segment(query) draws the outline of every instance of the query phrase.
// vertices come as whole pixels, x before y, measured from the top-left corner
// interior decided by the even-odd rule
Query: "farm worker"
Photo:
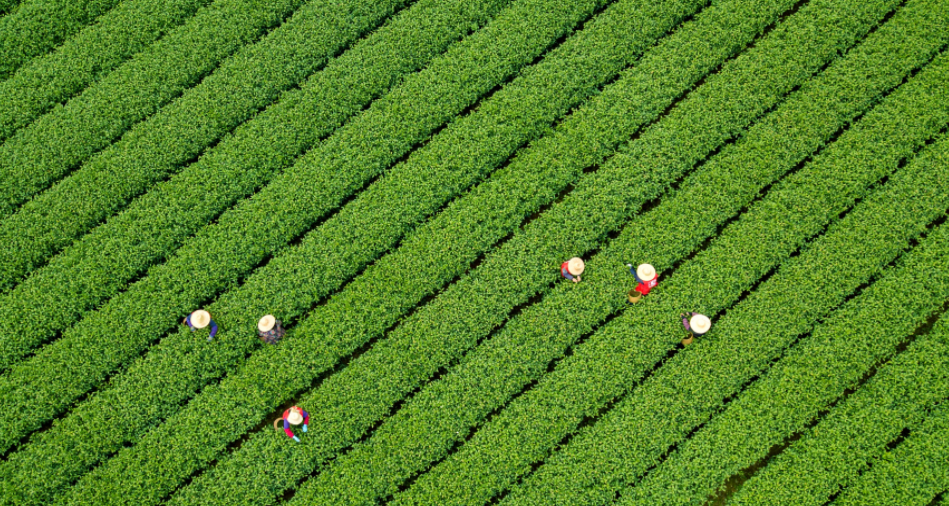
[[[689,333],[689,337],[683,339],[682,344],[685,345],[691,344],[694,338],[705,334],[711,328],[711,321],[707,316],[693,312],[689,313],[681,313],[682,322],[685,329]]]
[[[658,281],[658,277],[655,268],[650,264],[640,264],[637,268],[633,268],[632,264],[626,264],[630,271],[634,276],[638,284],[636,288],[628,293],[628,303],[635,303],[639,301],[643,295],[647,295],[651,289],[657,285]]]
[[[577,257],[575,257],[565,262],[561,266],[561,273],[564,278],[571,280],[575,283],[581,281],[580,275],[584,270],[585,266],[583,260]]]
[[[283,429],[287,436],[299,443],[300,439],[294,435],[290,428],[291,425],[299,425],[302,421],[303,425],[302,430],[306,434],[308,427],[309,417],[308,413],[297,406],[293,406],[285,411],[282,417],[275,420],[274,425],[275,430],[279,431],[278,423],[282,420],[283,422]]]
[[[261,340],[269,344],[277,344],[280,339],[284,337],[285,331],[280,320],[276,320],[273,315],[266,315],[258,321],[258,334]]]
[[[208,338],[209,342],[214,337],[218,329],[217,325],[211,318],[210,314],[204,310],[196,310],[182,321],[190,327],[192,332],[198,329],[206,328],[210,323],[211,327],[210,334]]]

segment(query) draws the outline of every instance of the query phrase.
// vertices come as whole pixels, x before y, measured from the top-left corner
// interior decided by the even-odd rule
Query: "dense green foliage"
[[[285,95],[279,103],[266,110],[168,182],[158,185],[126,210],[66,250],[0,300],[0,315],[35,316],[39,324],[13,332],[14,317],[5,319],[10,339],[0,344],[0,363],[7,366],[36,346],[75,322],[82,314],[125,287],[127,281],[179,247],[180,243],[237,200],[264,185],[294,160],[295,156],[318,141],[406,74],[419,68],[468,30],[472,23],[483,24],[504,2],[500,0],[442,7],[432,0],[420,4],[338,58],[306,82],[301,91]],[[205,119],[191,120],[193,108],[178,103],[167,117],[161,114],[146,122],[154,136],[138,150],[117,150],[101,176],[125,180],[124,169],[145,172],[136,162],[154,164],[161,161],[156,172],[166,170],[188,153],[174,153],[177,133],[188,130],[175,122],[192,122],[195,129],[203,132]],[[31,232],[48,228],[69,238],[67,224],[82,213],[69,213],[67,206],[57,206],[57,212],[43,211],[56,220],[37,222],[22,211],[0,225],[0,236],[8,236],[13,244],[35,240]],[[120,196],[128,188],[112,184],[90,192],[108,201]],[[186,95],[209,108],[219,105],[213,99],[215,86],[208,86],[206,92]],[[319,39],[307,31],[315,26],[301,22],[294,31],[319,48]],[[84,201],[93,201],[86,181],[73,187],[76,194],[85,194]],[[285,44],[284,50],[302,54],[303,44]],[[333,49],[337,35],[330,31],[325,40]],[[8,257],[24,260],[30,256],[7,252]],[[36,210],[44,209],[39,200],[27,205]],[[171,160],[157,157],[162,150]],[[241,104],[230,104],[236,114]],[[257,68],[248,62],[245,71]],[[73,217],[68,220],[61,219],[64,213]]]
[[[6,14],[14,10],[21,0],[0,0],[0,15]]]
[[[45,53],[119,3],[119,0],[23,0],[14,11],[11,7],[19,2],[3,2],[0,6],[0,13],[13,10],[10,14],[0,18],[0,79],[6,79],[21,66],[32,58]]]
[[[874,366],[890,358],[902,342],[949,298],[949,271],[939,267],[949,265],[949,227],[942,225],[907,256],[898,268],[888,269],[883,278],[838,310],[802,342],[797,344],[764,376],[728,405],[727,410],[713,419],[635,487],[626,491],[618,504],[699,504],[728,478],[767,456],[769,449],[781,444],[796,433],[802,431],[848,389],[853,389]],[[886,493],[863,495],[867,499],[878,494],[883,502]],[[880,304],[881,300],[899,301],[899,304]],[[931,491],[925,505],[937,492]]]
[[[627,270],[621,266],[635,257],[664,270],[695,249],[719,225],[757,195],[758,189],[794,166],[821,142],[816,125],[822,125],[827,137],[854,115],[859,103],[843,100],[834,88],[864,84],[865,74],[852,72],[863,67],[854,53],[839,70],[834,67],[747,133],[744,140],[707,162],[700,171],[683,183],[679,194],[627,225],[628,233],[588,262],[591,271],[582,287],[562,286],[555,293],[508,324],[482,356],[467,358],[465,367],[472,369],[468,377],[502,378],[509,382],[528,380],[508,372],[534,367],[533,375],[544,371],[546,363],[563,352],[563,348],[591,331],[610,314],[622,308],[631,281]],[[583,416],[626,388],[643,371],[631,368],[595,374],[615,374],[606,385],[584,392],[573,390],[563,393],[558,389],[578,377],[565,372],[561,382],[554,382],[521,407],[500,414],[487,431],[438,468],[419,478],[405,502],[475,502],[469,494],[491,494],[528,468],[529,464],[568,433]],[[550,416],[571,411],[575,410],[556,430],[544,425],[513,423],[540,413]],[[927,124],[914,139],[911,135],[898,140],[903,156],[941,125]],[[457,399],[466,382],[459,379],[459,387],[440,386],[427,401],[439,405],[439,398]],[[908,68],[881,74],[877,85],[894,84]],[[460,407],[450,415],[443,414],[441,421],[461,419],[467,411]],[[782,219],[786,212],[782,209],[774,211],[770,219]],[[872,102],[874,92],[870,86],[863,107]],[[471,397],[479,400],[484,393],[469,389]],[[770,165],[760,163],[768,153],[774,156]],[[889,164],[894,166],[901,157],[898,149]],[[680,299],[670,313],[688,304]],[[875,54],[877,49],[870,46],[862,54]],[[570,318],[557,317],[569,310]],[[557,411],[540,406],[557,405]],[[558,335],[556,342],[544,336]],[[484,380],[497,386],[500,380]],[[653,342],[666,346],[657,337]],[[514,393],[520,383],[513,383]],[[584,385],[598,383],[592,379]]]
[[[760,10],[754,15],[736,16],[735,8],[752,6],[744,2],[727,2],[699,15],[697,24],[684,26],[601,93],[595,100],[564,121],[553,138],[557,142],[541,141],[522,153],[502,172],[494,175],[486,187],[478,189],[464,199],[463,214],[453,205],[438,220],[464,220],[466,214],[476,218],[482,213],[472,214],[473,209],[491,209],[498,194],[507,199],[532,195],[539,182],[550,180],[549,165],[536,162],[555,158],[578,171],[584,163],[569,153],[580,143],[594,141],[581,136],[597,137],[602,146],[614,148],[624,131],[629,132],[658,114],[672,99],[701,77],[702,67],[688,67],[685,63],[707,62],[704,70],[710,69],[737,50],[790,4],[772,3],[767,11],[759,1],[754,4]],[[305,476],[333,448],[343,448],[375,419],[376,411],[363,411],[342,416],[351,429],[337,435],[338,417],[321,409],[313,412],[315,429],[325,428],[326,439],[314,447],[314,438],[308,438],[306,448],[317,450],[301,459],[298,451],[265,433],[244,444],[238,457],[218,464],[212,471],[198,478],[172,501],[186,504],[211,503],[221,496],[259,497],[263,502],[272,494],[292,485],[296,478]],[[379,364],[389,363],[392,347],[382,346],[370,351],[326,385],[326,389],[301,402],[310,405],[345,405],[354,395],[378,403],[383,410],[387,397],[398,394],[380,391],[380,375],[390,373]],[[416,330],[407,333],[395,332],[389,339],[417,341],[430,351],[449,345],[457,347],[458,340],[443,338],[439,332],[432,341]],[[401,249],[398,263],[413,264],[430,255],[429,242],[422,242],[423,248],[409,255]],[[496,97],[531,108],[530,97],[504,93]],[[432,158],[430,148],[441,144],[440,136],[424,151],[425,157],[411,157],[409,163]],[[466,124],[464,129],[450,127],[448,132],[466,132],[485,123],[481,121]],[[712,39],[721,40],[721,45],[710,49],[693,42]],[[483,105],[472,119],[499,106],[494,100]],[[436,368],[447,359],[433,354],[427,368]],[[724,30],[722,25],[736,19],[743,20],[732,30]],[[262,478],[264,469],[272,473],[274,484]],[[455,234],[441,234],[442,240],[457,241]],[[370,488],[351,488],[351,492],[372,493]],[[365,222],[359,227],[371,232],[376,228]],[[480,161],[486,157],[478,151],[470,150]],[[346,222],[357,221],[357,215],[346,215]],[[471,342],[463,333],[451,332],[455,336]],[[417,186],[418,193],[428,193],[426,186]],[[361,214],[383,215],[381,209]],[[610,17],[619,4],[603,13]],[[422,308],[426,318],[438,317]],[[332,251],[346,250],[345,246],[337,245]],[[414,460],[413,465],[424,465],[425,460]],[[314,430],[314,436],[318,437],[324,430]],[[376,475],[381,481],[391,476]],[[611,50],[609,45],[602,45],[603,51]],[[464,348],[457,348],[451,354],[458,354]],[[473,131],[466,138],[477,138]],[[621,124],[630,125],[617,131]],[[602,157],[608,150],[601,148]]]
[[[98,19],[96,23],[68,40],[53,53],[37,58],[18,70],[14,76],[0,83],[0,141],[9,137],[16,130],[92,83],[99,80],[124,61],[185,21],[210,0],[132,0],[121,3]]]
[[[97,339],[104,332],[122,335],[113,322],[123,321],[123,311],[145,306],[154,316],[150,325],[159,332],[175,323],[167,318],[168,310],[185,313],[189,305],[200,303],[202,290],[220,289],[233,282],[225,279],[207,288],[194,279],[194,263],[206,258],[209,250],[229,254],[233,262],[207,265],[208,276],[221,272],[236,281],[259,261],[319,217],[312,203],[322,201],[326,212],[361,181],[340,181],[340,175],[369,177],[365,167],[381,169],[403,152],[391,149],[396,144],[408,150],[416,138],[450,117],[530,59],[530,51],[537,52],[589,13],[596,3],[586,5],[525,1],[514,4],[486,28],[450,50],[425,71],[412,78],[309,155],[269,187],[232,213],[225,214],[200,242],[191,240],[183,251],[193,251],[189,256],[180,254],[103,309],[110,310],[97,326],[76,337],[85,350],[101,349],[104,360],[115,360],[117,343]],[[119,432],[97,434],[101,439],[94,453],[111,451],[126,438],[137,434],[136,428],[168,414],[210,379],[221,376],[257,344],[242,331],[223,331],[216,341],[221,343],[194,354],[194,339],[185,332],[166,340],[117,382],[127,386],[109,389],[110,400],[97,401],[130,403],[129,419],[117,424],[112,412],[90,407],[94,417],[82,416],[75,419],[76,423],[120,427]],[[264,311],[275,310],[285,319],[304,312],[315,302],[303,288],[316,291],[315,298],[325,295],[334,285],[302,283],[292,292],[272,279],[305,280],[321,270],[336,287],[345,280],[318,264],[301,263],[301,257],[290,254],[269,263],[240,291],[209,308],[225,329],[248,329]],[[20,388],[31,388],[30,376],[40,373],[53,359],[73,363],[68,353],[76,347],[68,335],[43,351],[53,358],[35,359],[13,370],[11,376],[22,370]],[[56,388],[88,388],[103,364],[88,363],[85,377],[77,374],[47,387],[50,400],[63,398]],[[509,26],[524,26],[525,13],[547,5],[561,5],[565,10],[548,9],[549,17],[530,18],[539,25],[527,30],[511,30]],[[78,440],[71,429],[59,434],[67,441],[89,447],[89,438]],[[485,59],[484,55],[494,54],[507,42],[510,58]],[[255,229],[272,234],[270,243],[260,233],[250,242],[242,231]],[[143,418],[137,411],[148,405],[155,406],[155,418]],[[126,300],[124,306],[115,303],[144,283],[143,291]],[[372,151],[366,149],[366,137],[376,140],[379,146]],[[61,465],[75,466],[74,459],[66,459],[54,472],[62,474]],[[246,266],[241,266],[235,253],[246,253]],[[282,228],[267,225],[275,219],[284,219]],[[533,82],[544,82],[546,74],[540,72]],[[321,242],[315,239],[312,250],[321,251]],[[338,245],[340,238],[330,234],[331,244]],[[37,407],[35,395],[25,406]],[[124,346],[143,346],[147,342],[137,341]],[[337,184],[332,202],[326,196]],[[463,80],[456,79],[458,75],[479,76]],[[51,348],[61,350],[59,356],[46,351]],[[316,181],[304,185],[303,177]],[[297,219],[291,230],[289,218]],[[21,402],[14,394],[9,401]],[[175,379],[174,389],[166,382]],[[90,322],[88,316],[79,326]]]
[[[309,258],[304,265],[313,265],[312,275],[331,280],[339,273],[317,274],[319,266],[334,261],[326,252],[338,252],[344,247],[339,240],[355,240],[349,226],[371,210],[380,216],[393,194],[412,187],[419,195],[440,196],[439,186],[456,186],[464,183],[462,168],[485,163],[493,157],[498,163],[524,139],[512,135],[540,128],[551,119],[543,116],[562,114],[584,89],[590,94],[603,79],[604,69],[618,71],[635,52],[663,33],[663,26],[673,25],[689,4],[685,3],[630,16],[631,11],[639,9],[639,2],[624,2],[608,9],[582,31],[547,56],[543,62],[497,93],[470,118],[457,122],[444,132],[448,142],[433,140],[417,158],[413,155],[407,164],[381,180],[377,191],[371,188],[352,204],[354,212],[343,211],[303,241],[303,250]],[[350,326],[344,330],[330,329],[333,339],[370,336],[383,330],[411,307],[411,300],[425,296],[424,291],[409,295],[407,284],[387,282],[394,275],[403,276],[401,265],[426,264],[425,272],[411,273],[420,287],[436,287],[447,282],[445,262],[452,268],[465,268],[452,259],[452,251],[444,251],[441,258],[431,258],[433,239],[426,234],[423,241],[414,241],[404,249],[408,254],[375,263],[373,274],[364,276],[323,308],[337,321],[353,319],[352,311],[371,311],[372,315],[355,315],[366,332]],[[226,390],[234,383],[254,383],[260,389],[256,398],[272,397],[277,401],[309,385],[311,377],[349,345],[345,340],[333,354],[319,353],[320,341],[295,341],[300,347],[287,349],[288,359],[315,364],[309,372],[287,370],[277,373],[286,379],[261,383],[257,375],[273,376],[273,364],[287,360],[263,354],[254,356],[242,374],[228,378]],[[166,466],[148,455],[180,459],[208,458],[200,455],[168,455],[164,450],[149,448],[139,451],[141,444],[129,456],[130,461],[144,459],[149,465]],[[483,147],[474,153],[466,146],[464,156],[443,156],[458,150],[458,139],[478,138],[477,131],[491,131],[496,144],[482,143]],[[214,437],[222,443],[240,434],[240,424],[254,425],[257,419],[248,417],[244,420],[235,419],[233,436]],[[177,421],[169,428],[189,438],[204,437]],[[373,297],[385,299],[391,309],[378,306],[361,307],[358,301]],[[404,199],[406,205],[399,212],[418,206],[432,206],[432,201]],[[419,182],[417,174],[433,167],[438,169],[428,173],[437,185]],[[514,103],[524,108],[511,129],[509,112]],[[643,33],[629,29],[640,17],[651,21]],[[263,414],[273,409],[265,406],[246,406],[234,411],[250,409]],[[400,297],[379,293],[379,285],[397,291]],[[215,397],[206,402],[231,402],[230,396]],[[199,419],[183,415],[180,419],[190,426]],[[482,212],[470,217],[477,221],[491,209],[482,207]],[[367,235],[355,244],[371,244],[373,236]],[[622,37],[629,37],[629,44],[615,44]],[[186,469],[186,459],[174,467]],[[298,259],[292,265],[299,275]],[[597,71],[582,71],[586,65]],[[123,462],[121,457],[109,463]],[[563,72],[569,67],[576,72]]]
[[[213,454],[209,448],[226,443],[228,431],[237,436],[258,419],[250,415],[251,421],[230,420],[231,427],[217,425],[212,431],[203,421],[208,414],[223,411],[242,413],[266,413],[258,403],[267,402],[273,408],[292,390],[306,384],[341,350],[352,349],[364,335],[381,332],[395,320],[385,320],[388,312],[404,311],[417,301],[409,289],[414,284],[430,283],[445,276],[444,272],[464,249],[462,239],[473,243],[478,237],[477,231],[488,231],[473,208],[467,208],[462,216],[470,216],[476,230],[448,220],[430,235],[412,236],[403,245],[425,245],[417,249],[421,254],[410,257],[389,257],[375,264],[373,272],[385,273],[380,282],[351,285],[341,296],[333,299],[303,325],[298,334],[320,336],[302,340],[291,340],[278,350],[267,350],[254,356],[240,374],[228,376],[220,388],[198,398],[188,408],[149,436],[147,450],[141,443],[129,452],[122,452],[106,466],[93,473],[95,480],[84,480],[82,493],[89,494],[106,487],[106,477],[122,476],[121,483],[140,482],[136,474],[143,465],[180,468],[190,459],[209,459]],[[426,335],[424,343],[414,339],[384,340],[383,345],[398,349],[408,346],[419,351],[399,355],[410,357],[433,356],[436,350],[431,345],[447,336],[458,333],[466,322],[452,322],[452,329],[445,325],[443,312],[436,306],[424,321],[424,329],[432,331],[436,325],[442,330],[437,333],[421,333],[422,325],[410,329],[410,335]],[[387,392],[408,391],[413,383],[438,361],[408,364],[401,359],[404,368],[376,367],[390,372],[386,377]],[[492,205],[480,205],[477,209],[502,209],[500,200],[510,200],[511,190],[483,194],[493,196]],[[452,238],[452,250],[434,251],[431,245],[447,237]],[[510,283],[509,275],[492,280],[493,293],[488,295],[497,299],[498,287]],[[527,265],[543,265],[543,261],[519,261],[506,263],[509,269]],[[193,452],[169,452],[168,448],[178,448],[201,440]],[[286,369],[278,366],[284,363],[315,364],[306,369]],[[386,406],[373,397],[373,408],[385,412]],[[496,264],[485,271],[494,274],[506,271]],[[358,405],[356,401],[342,399],[338,407]],[[464,299],[453,298],[444,299],[461,308]],[[543,248],[535,252],[539,258],[552,257]],[[482,296],[478,301],[482,310],[490,300]],[[392,376],[395,371],[403,374],[397,384]],[[392,293],[380,292],[381,287],[391,287]],[[405,272],[404,265],[412,265],[414,272]],[[369,299],[377,301],[367,306],[361,302]],[[337,418],[347,417],[336,409]],[[426,238],[424,242],[416,242],[418,237]],[[358,395],[360,390],[346,390]],[[457,264],[459,271],[466,266]],[[168,460],[178,463],[170,466]]]
[[[453,506],[457,505],[944,504],[949,493],[949,407],[949,130],[949,0],[76,0],[0,0],[0,406],[0,505],[80,504]],[[625,299],[636,281],[629,268],[647,261],[657,268],[659,285],[635,305]],[[311,419],[289,439],[273,422],[291,405],[302,405]],[[684,346],[683,310],[711,316],[712,331]],[[280,342],[263,343],[256,326],[263,314],[274,314],[287,331]],[[216,337],[182,324],[182,317],[201,307],[217,321]],[[586,260],[582,280],[564,280],[559,265],[574,255]]]
[[[5,287],[40,264],[51,254],[126,204],[128,200],[169,175],[227,132],[326,62],[334,54],[375,26],[403,4],[406,0],[388,0],[377,2],[350,0],[342,3],[309,2],[259,43],[245,46],[193,89],[126,133],[123,137],[52,188],[23,205],[16,213],[0,224],[0,239],[10,246],[0,251],[0,286]],[[122,98],[121,91],[105,84],[111,77],[124,71],[124,67],[90,90],[100,90],[89,100],[116,101],[119,107],[123,101],[105,94],[111,92]],[[160,66],[163,59],[181,49],[167,37],[158,44],[169,42],[145,60]],[[231,195],[217,200],[223,210],[237,198],[253,191],[253,187],[227,187]],[[202,34],[200,15],[182,29],[192,28]],[[179,227],[175,230],[186,237],[206,220],[189,228]],[[241,166],[253,165],[245,146]],[[0,364],[6,365],[18,356],[3,355]],[[209,176],[205,176],[197,185],[207,186]],[[139,265],[124,271],[140,272],[143,267]],[[179,43],[187,45],[189,29]],[[113,117],[108,123],[110,128],[118,121]],[[106,251],[114,250],[118,244],[111,244]],[[168,83],[154,82],[157,87]],[[148,88],[135,88],[139,93]],[[96,107],[87,102],[83,107]]]
[[[276,0],[265,2],[254,0],[219,0],[193,17],[71,100],[18,131],[0,146],[0,216],[7,216],[30,197],[47,188],[123,133],[130,126],[152,114],[216,68],[218,64],[244,45],[257,39],[268,29],[278,24],[302,4],[305,0]],[[184,149],[191,144],[187,137],[177,137],[176,149]],[[57,202],[79,213],[82,202]],[[345,16],[348,9],[331,9],[327,12]],[[367,8],[370,3],[353,0],[353,4]],[[121,186],[125,181],[119,180],[112,183]],[[314,0],[314,5],[327,5]],[[241,83],[252,86],[255,82]]]
[[[893,450],[887,452],[871,462],[871,469],[863,474],[853,485],[843,491],[833,504],[837,506],[859,505],[926,506],[932,503],[937,495],[949,489],[949,475],[946,471],[946,457],[949,453],[949,404],[944,400],[927,417],[925,421],[910,428],[910,435]],[[943,317],[939,328],[933,330],[946,335],[947,318]],[[935,270],[945,271],[946,260]]]
[[[589,428],[582,431],[506,497],[502,504],[549,504],[549,498],[556,497],[559,504],[603,504],[613,499],[619,488],[634,482],[671,448],[722,407],[722,403],[781,354],[784,348],[812,329],[815,322],[896,258],[932,221],[945,212],[944,203],[949,189],[949,166],[938,163],[949,142],[941,142],[891,177],[878,192],[846,185],[851,176],[837,160],[829,160],[835,171],[800,171],[746,213],[707,249],[679,268],[663,290],[636,311],[627,311],[577,348],[540,392],[552,391],[562,399],[574,399],[582,390],[615,388],[601,393],[602,405],[632,385],[622,383],[637,379],[624,372],[636,362],[643,373],[664,357],[683,331],[674,317],[678,308],[692,307],[712,318],[777,263],[783,261],[778,271],[714,324],[714,331],[670,359]],[[799,256],[788,258],[803,239],[816,233],[855,200],[863,197],[859,205],[805,247]],[[553,408],[528,411],[533,417],[554,417]],[[827,176],[827,172],[844,177],[843,182]],[[665,314],[660,325],[655,323],[657,313]],[[629,344],[629,335],[639,336]]]
[[[769,461],[768,465],[745,483],[729,503],[740,505],[770,502],[804,505],[824,505],[840,489],[859,479],[859,474],[867,470],[871,462],[885,454],[888,443],[897,439],[903,428],[917,424],[937,403],[945,404],[949,381],[949,330],[943,321],[933,332],[914,341],[907,350],[879,369],[876,374],[782,453]],[[943,150],[941,163],[945,165],[949,151]],[[942,474],[947,473],[943,461]]]

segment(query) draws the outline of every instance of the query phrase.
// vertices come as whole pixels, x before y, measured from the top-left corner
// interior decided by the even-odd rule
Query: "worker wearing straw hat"
[[[275,420],[274,425],[275,430],[279,431],[279,423],[283,420],[283,429],[287,436],[299,443],[300,439],[294,435],[290,428],[291,425],[300,425],[301,421],[303,424],[302,431],[306,434],[308,426],[309,418],[308,413],[297,406],[293,406],[284,412],[282,417]]]
[[[563,277],[574,282],[575,283],[581,281],[580,275],[584,270],[585,266],[583,260],[577,257],[574,257],[565,262],[561,266],[561,273]]]
[[[705,334],[711,328],[711,320],[706,316],[698,313],[693,312],[689,313],[681,313],[682,322],[685,329],[689,334],[688,338],[683,339],[682,344],[685,345],[691,344],[694,338]]]
[[[211,329],[208,339],[209,341],[213,339],[218,329],[217,325],[211,318],[210,314],[204,310],[196,310],[184,319],[183,322],[191,328],[192,332],[198,329],[202,329],[210,325]]]
[[[281,338],[285,336],[285,331],[280,320],[276,320],[273,315],[266,315],[258,321],[258,334],[261,340],[269,344],[277,344]]]
[[[631,263],[626,265],[634,276],[638,284],[636,288],[628,292],[628,303],[635,303],[639,301],[641,297],[648,294],[651,289],[657,285],[658,281],[658,277],[655,268],[650,264],[641,264],[634,269]]]

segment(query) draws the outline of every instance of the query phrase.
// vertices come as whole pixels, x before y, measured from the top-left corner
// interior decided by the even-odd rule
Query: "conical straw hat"
[[[692,316],[689,322],[691,328],[694,332],[699,334],[703,334],[709,330],[711,326],[710,319],[704,315],[699,314]]]
[[[303,417],[300,411],[298,411],[300,408],[295,407],[290,409],[290,411],[286,419],[292,425],[299,425],[303,421]]]
[[[196,310],[191,314],[190,319],[191,325],[196,328],[203,328],[207,327],[210,323],[211,319],[210,315],[207,311],[203,310]]]
[[[258,325],[258,329],[262,332],[266,332],[270,330],[274,327],[276,321],[274,315],[266,315],[260,319]]]
[[[576,275],[580,275],[584,270],[585,266],[583,260],[578,257],[573,257],[568,262],[568,270],[571,274]]]
[[[637,267],[637,275],[641,281],[649,281],[653,279],[656,275],[655,269],[652,265],[648,264],[642,264]]]

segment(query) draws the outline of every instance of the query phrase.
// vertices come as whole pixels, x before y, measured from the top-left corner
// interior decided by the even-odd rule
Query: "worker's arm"
[[[209,336],[209,340],[213,338],[217,332],[218,328],[217,324],[216,324],[212,319],[210,323],[211,327],[211,331]]]
[[[682,317],[682,322],[684,327],[686,331],[691,331],[689,320],[688,313],[683,313],[679,315]],[[693,316],[696,313],[692,313]]]
[[[308,429],[309,418],[309,414],[305,411],[303,411],[304,420],[303,427],[303,432],[306,433]]]

